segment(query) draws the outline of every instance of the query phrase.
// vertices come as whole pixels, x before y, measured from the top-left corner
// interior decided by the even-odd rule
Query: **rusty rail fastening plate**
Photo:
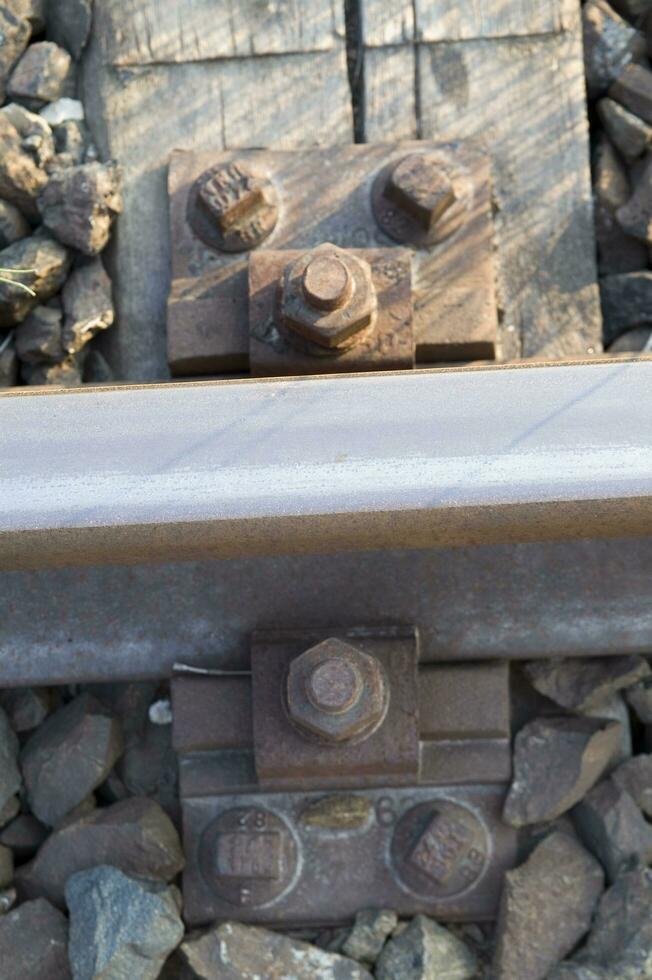
[[[281,151],[255,149],[206,153],[176,151],[171,158],[169,176],[172,253],[172,277],[167,321],[168,358],[173,375],[205,374],[252,370],[254,375],[412,367],[415,353],[419,364],[496,357],[497,319],[493,257],[493,230],[488,155],[470,140],[441,143],[422,141],[375,145],[361,145]],[[261,324],[259,309],[249,325],[247,268],[255,268],[253,299],[263,270],[266,290],[272,270],[278,283],[292,261],[281,256],[290,249],[313,259],[318,246],[336,248],[346,267],[348,250],[393,251],[412,267],[411,315],[406,316],[404,288],[387,290],[381,275],[376,292],[380,316],[377,330],[362,317],[361,326],[369,326],[369,337],[348,337],[346,357],[317,344],[297,345],[291,333],[302,325],[281,305],[280,323],[270,325],[268,295],[263,300],[265,318]],[[306,290],[304,318],[326,310],[325,320],[349,327],[351,291],[346,284],[343,266],[331,263],[328,296]],[[276,255],[274,269],[259,262],[268,254]],[[392,320],[399,335],[392,346],[388,337]],[[402,270],[397,281],[402,288],[410,278]],[[364,290],[353,291],[353,304]]]
[[[406,916],[422,911],[440,920],[481,920],[495,917],[504,872],[514,866],[517,858],[517,832],[500,821],[505,788],[495,786],[451,787],[397,787],[349,791],[346,795],[316,791],[192,799],[184,802],[184,824],[187,862],[184,874],[184,913],[191,926],[235,915],[239,920],[266,924],[299,925],[328,924],[349,921],[360,908],[377,906],[379,901]]]

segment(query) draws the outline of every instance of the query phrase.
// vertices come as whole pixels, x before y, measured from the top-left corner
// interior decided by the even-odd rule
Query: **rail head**
[[[394,548],[423,548],[480,543],[650,535],[652,524],[652,359],[636,358],[579,363],[508,366],[282,380],[185,383],[0,394],[0,569],[87,564],[125,564],[190,559]]]

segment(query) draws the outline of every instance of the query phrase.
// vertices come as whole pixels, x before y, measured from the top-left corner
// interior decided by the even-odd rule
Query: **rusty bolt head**
[[[326,310],[331,311],[342,307],[351,297],[353,290],[353,280],[345,262],[335,254],[326,253],[317,255],[310,260],[303,273],[302,280],[303,295],[309,305],[318,310]]]
[[[340,640],[331,637],[292,660],[287,677],[286,700],[289,719],[302,731],[314,735],[325,741],[338,743],[364,740],[384,721],[388,703],[388,691],[383,669],[375,658]]]
[[[386,196],[413,217],[426,232],[431,230],[442,216],[456,201],[455,189],[452,181],[439,165],[426,154],[412,153],[400,160],[391,171],[385,192]]]
[[[359,342],[375,322],[377,300],[369,263],[328,243],[306,253],[286,268],[281,281],[281,314],[284,325],[293,332],[322,347],[337,350],[345,349]]]
[[[214,227],[213,237],[217,240],[219,247],[227,251],[242,251],[254,248],[268,237],[275,227],[278,216],[278,198],[275,188],[269,179],[254,172],[246,161],[235,160],[229,163],[216,167],[202,175],[197,185],[197,203],[201,213],[196,229],[206,239],[206,235],[201,232],[207,221]]]

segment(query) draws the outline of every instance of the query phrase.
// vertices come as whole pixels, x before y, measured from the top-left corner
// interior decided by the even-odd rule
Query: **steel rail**
[[[119,387],[0,395],[0,569],[24,569],[83,564],[125,564],[179,560],[610,537],[648,536],[652,528],[652,360],[639,358],[569,364],[410,372],[381,375]]]

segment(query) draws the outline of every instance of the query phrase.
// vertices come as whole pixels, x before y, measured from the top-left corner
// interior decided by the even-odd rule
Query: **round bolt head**
[[[306,688],[308,697],[315,708],[330,714],[340,714],[351,709],[358,701],[362,693],[363,685],[360,672],[353,661],[335,656],[315,665],[307,681]]]
[[[314,736],[325,742],[337,743],[362,741],[378,728],[384,719],[388,706],[389,694],[383,668],[375,658],[339,639],[331,638],[310,649],[294,659],[290,665],[286,682],[286,706],[289,719],[302,733]]]
[[[195,183],[189,198],[189,220],[194,230],[206,243],[223,251],[236,252],[253,249],[268,237],[275,228],[278,217],[278,196],[272,183],[268,178],[257,173],[247,161],[235,159],[229,163],[219,165],[202,174]]]
[[[351,253],[329,244],[325,244],[304,254],[286,268],[281,280],[281,316],[283,325],[290,331],[334,353],[358,344],[375,324],[377,301],[369,264]]]
[[[395,165],[390,175],[385,195],[410,214],[421,226],[425,231],[429,231],[449,207],[453,205],[456,199],[454,185],[450,178],[432,158],[420,153],[413,153],[406,156]]]
[[[310,260],[304,271],[302,278],[303,293],[307,302],[317,310],[333,310],[337,309],[350,299],[353,291],[353,281],[345,263],[336,255],[324,253],[316,256]]]

